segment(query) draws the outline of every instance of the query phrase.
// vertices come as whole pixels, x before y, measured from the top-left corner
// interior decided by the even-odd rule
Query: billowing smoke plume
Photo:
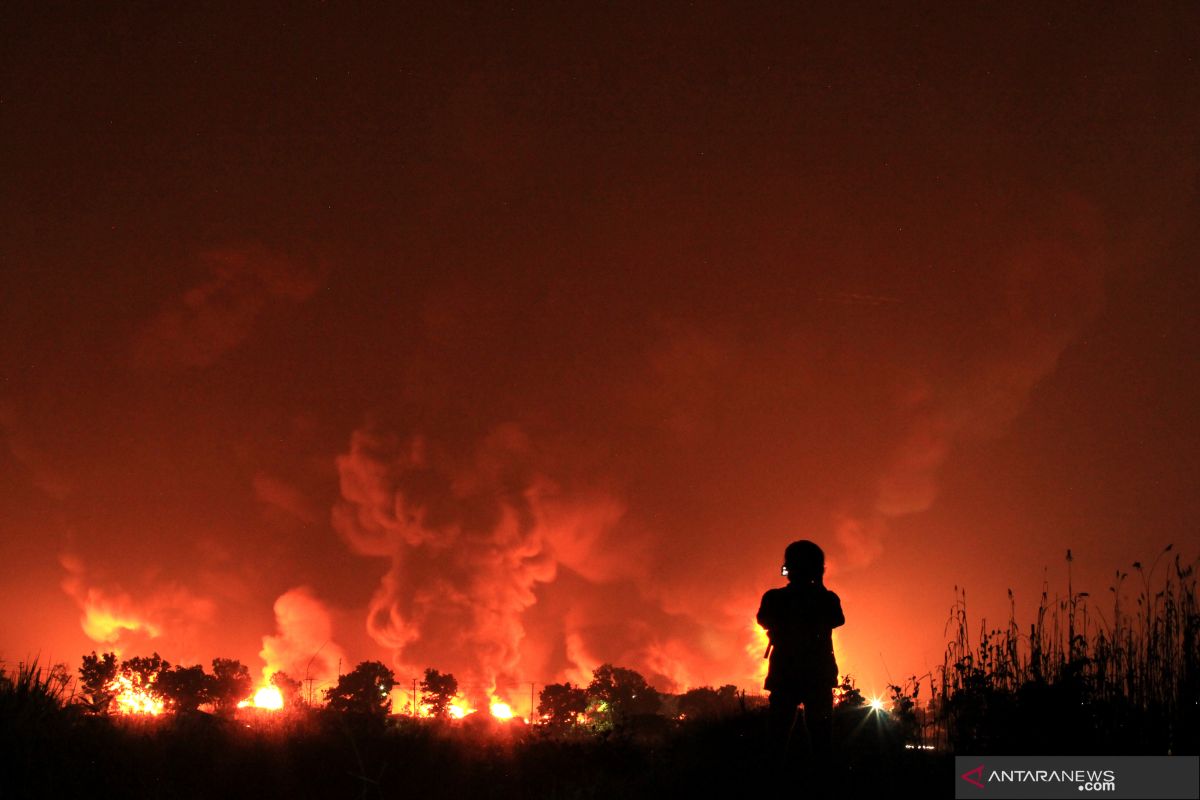
[[[133,651],[149,646],[160,647],[155,641],[169,632],[173,644],[192,639],[197,630],[212,623],[216,614],[216,604],[209,598],[198,596],[183,586],[168,582],[135,597],[118,586],[105,587],[90,577],[82,560],[70,553],[60,555],[60,562],[67,573],[60,583],[63,589],[79,606],[82,612],[80,624],[85,634],[94,642],[119,652]]]
[[[992,295],[978,305],[982,315],[974,324],[983,351],[969,354],[955,371],[946,370],[945,365],[912,365],[896,379],[893,394],[900,434],[885,464],[872,505],[835,518],[835,536],[848,566],[865,566],[881,554],[888,520],[930,509],[939,494],[939,473],[952,450],[961,442],[999,435],[1025,407],[1035,386],[1054,371],[1062,354],[1103,308],[1106,263],[1094,210],[1076,198],[1067,198],[1029,239],[1014,246],[987,269],[999,278],[989,287]]]
[[[147,367],[175,365],[189,367],[207,367],[248,338],[259,316],[273,304],[302,302],[312,295],[318,285],[313,277],[287,260],[258,246],[226,248],[203,253],[198,260],[210,271],[206,280],[166,303],[153,318],[146,323],[133,342],[133,356],[136,364]]]
[[[425,666],[453,669],[480,693],[522,680],[581,679],[605,660],[639,669],[664,689],[730,681],[753,687],[762,652],[752,623],[759,596],[777,575],[763,570],[792,538],[817,538],[828,550],[831,576],[866,569],[887,552],[889,532],[897,519],[929,510],[937,500],[947,461],[958,447],[1002,433],[1102,306],[1104,266],[1096,225],[1085,210],[1067,202],[996,253],[971,252],[980,265],[949,292],[879,298],[848,295],[851,305],[827,307],[814,299],[802,312],[770,305],[759,320],[708,323],[684,310],[654,318],[614,369],[575,379],[595,394],[571,399],[591,413],[586,431],[569,413],[540,426],[537,441],[516,424],[495,425],[481,441],[400,436],[374,428],[358,430],[338,462],[342,498],[334,512],[335,527],[357,552],[386,560],[387,566],[368,608],[367,630],[412,675]],[[426,386],[474,386],[489,379],[466,371],[467,351],[492,353],[495,343],[471,338],[473,314],[447,302],[436,319],[467,336],[430,338]],[[970,333],[958,341],[937,333],[957,326]],[[945,308],[943,298],[963,301]]]
[[[309,587],[292,588],[278,597],[274,604],[276,634],[263,637],[263,646],[259,656],[265,661],[264,678],[281,671],[302,682],[302,689],[306,692],[312,691],[314,697],[319,697],[315,690],[333,685],[338,677],[339,666],[348,667],[342,648],[332,640],[333,626],[329,612]]]
[[[526,630],[523,614],[536,603],[538,586],[554,580],[561,566],[594,581],[610,577],[620,570],[613,556],[621,550],[606,540],[610,527],[622,516],[622,506],[605,496],[569,498],[536,468],[537,455],[527,437],[515,426],[501,426],[490,434],[473,453],[453,454],[418,436],[407,440],[362,429],[353,435],[349,451],[337,460],[344,500],[335,508],[334,526],[358,552],[386,559],[389,565],[370,603],[366,626],[374,640],[394,651],[397,665],[415,672],[428,665],[456,671],[468,692],[480,696],[516,685],[533,666],[521,660]],[[577,646],[566,657],[585,659]]]

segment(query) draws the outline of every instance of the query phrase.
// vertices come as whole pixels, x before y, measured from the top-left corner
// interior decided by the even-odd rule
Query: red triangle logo
[[[982,773],[985,766],[981,765],[966,772],[961,775],[962,779],[970,783],[979,788],[984,788],[983,777]]]

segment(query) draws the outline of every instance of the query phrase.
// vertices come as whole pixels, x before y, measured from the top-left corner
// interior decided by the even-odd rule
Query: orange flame
[[[754,659],[755,667],[754,674],[758,687],[762,687],[765,682],[769,665],[769,661],[764,656],[770,641],[765,629],[755,621],[748,626],[751,635],[750,640],[746,646],[746,652]]]
[[[261,687],[255,694],[253,700],[254,707],[270,710],[278,710],[283,708],[284,702],[280,689],[273,685]]]
[[[269,711],[276,711],[284,708],[284,702],[282,694],[279,688],[271,684],[266,684],[257,689],[253,695],[237,703],[237,708],[254,708]]]
[[[108,689],[114,693],[113,706],[115,713],[131,715],[145,715],[158,716],[164,712],[164,702],[163,698],[155,694],[128,675],[119,675],[108,684]]]
[[[476,711],[462,695],[453,698],[448,704],[446,710],[449,717],[453,719],[459,720]],[[418,716],[422,718],[429,718],[433,717],[433,713],[432,706],[427,703],[421,703],[418,707]]]
[[[493,696],[489,709],[492,716],[498,720],[507,721],[512,719],[514,715],[510,705]]]

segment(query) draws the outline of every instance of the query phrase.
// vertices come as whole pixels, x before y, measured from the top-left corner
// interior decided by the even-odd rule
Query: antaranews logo
[[[1015,800],[1095,797],[1107,800],[1139,800],[1150,797],[1166,800],[1200,800],[1200,756],[1006,756],[983,754],[954,755],[954,794],[957,800]]]
[[[1096,770],[1078,769],[997,769],[987,770],[983,764],[963,773],[960,777],[968,783],[981,789],[993,784],[1039,784],[1043,786],[1050,784],[1074,784],[1080,792],[1116,792],[1116,775],[1113,769]]]

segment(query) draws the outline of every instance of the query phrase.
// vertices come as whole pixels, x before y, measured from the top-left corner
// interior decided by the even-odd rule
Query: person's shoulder
[[[826,588],[825,591],[825,596],[829,601],[834,602],[840,603],[840,598],[838,594],[830,589]]]
[[[763,595],[762,600],[763,604],[771,600],[777,598],[782,597],[787,587],[776,587],[767,590]]]

